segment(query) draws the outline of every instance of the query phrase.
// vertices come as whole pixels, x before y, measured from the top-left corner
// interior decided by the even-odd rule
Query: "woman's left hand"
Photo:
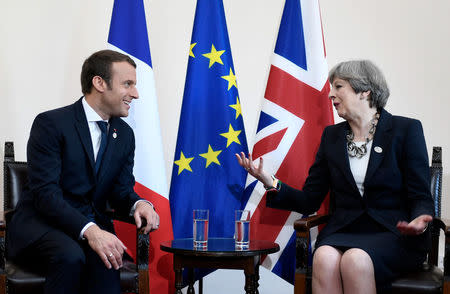
[[[432,221],[433,217],[430,215],[420,215],[409,223],[405,221],[399,221],[397,224],[397,228],[402,234],[407,235],[419,235],[423,233],[426,229],[428,225],[428,223]]]

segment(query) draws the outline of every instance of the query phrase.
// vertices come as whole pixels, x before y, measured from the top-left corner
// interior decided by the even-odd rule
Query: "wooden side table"
[[[160,246],[161,250],[168,252],[173,253],[173,262],[175,274],[175,294],[181,294],[182,282],[182,268],[188,268],[188,294],[194,294],[194,268],[234,269],[240,269],[244,270],[245,278],[245,290],[247,294],[254,294],[258,293],[259,267],[262,255],[273,253],[279,251],[279,245],[273,242],[261,240],[251,240],[248,249],[239,249],[235,247],[234,239],[230,238],[209,238],[207,248],[199,249],[194,248],[192,237],[185,239],[178,239],[162,242]],[[201,287],[199,287],[200,294],[202,293]]]

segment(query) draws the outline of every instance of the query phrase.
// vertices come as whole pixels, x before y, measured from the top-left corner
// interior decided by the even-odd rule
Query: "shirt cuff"
[[[94,222],[90,222],[86,224],[83,228],[80,233],[79,239],[84,240],[85,240],[84,233],[87,229],[93,225],[95,225],[95,223]]]
[[[150,201],[142,199],[137,201],[136,201],[133,206],[130,212],[130,216],[133,216],[136,209],[138,203],[143,201],[147,203],[152,206],[152,207],[155,211],[155,209],[153,205]]]

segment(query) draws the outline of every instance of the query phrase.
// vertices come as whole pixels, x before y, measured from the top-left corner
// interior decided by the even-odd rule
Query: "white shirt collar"
[[[103,120],[100,116],[87,102],[85,97],[82,98],[82,103],[87,120],[89,122],[103,121],[108,122],[108,120]]]

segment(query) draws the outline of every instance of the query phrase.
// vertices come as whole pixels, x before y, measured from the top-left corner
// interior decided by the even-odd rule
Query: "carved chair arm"
[[[142,219],[142,224],[140,229],[137,229],[137,250],[136,263],[139,270],[148,270],[149,254],[149,234],[144,234],[144,229],[147,223],[145,219]],[[135,224],[135,220],[133,216],[125,215],[117,213],[112,209],[106,210],[106,214],[113,219],[125,222],[131,224]]]
[[[433,220],[433,226],[443,230],[445,235],[445,239],[444,260],[443,265],[444,267],[444,280],[449,280],[450,274],[450,220],[448,219],[436,217]]]
[[[6,258],[5,260],[6,254],[6,245],[5,241],[6,227],[6,213],[1,211],[0,216],[0,273],[2,276],[5,272]]]
[[[133,216],[120,214],[118,213],[113,209],[106,209],[105,214],[109,217],[114,220],[117,220],[131,224],[135,224],[135,221]]]
[[[6,213],[2,211],[0,214],[0,232],[4,232],[6,229]]]
[[[329,220],[329,215],[314,215],[308,217],[299,219],[294,222],[294,229],[298,232],[307,232],[312,228],[319,225],[324,224]]]
[[[438,228],[443,230],[446,237],[450,237],[450,220],[448,219],[438,217],[434,217],[433,221],[433,225],[438,227]]]
[[[311,286],[310,280],[306,283],[305,279],[310,279],[311,275],[312,269],[311,265],[309,263],[309,254],[311,250],[310,229],[319,225],[324,224],[329,220],[329,215],[314,215],[305,218],[299,219],[294,222],[294,227],[297,236],[296,241],[296,285],[307,285],[307,293],[311,293],[310,284]],[[299,281],[302,280],[303,282]]]

